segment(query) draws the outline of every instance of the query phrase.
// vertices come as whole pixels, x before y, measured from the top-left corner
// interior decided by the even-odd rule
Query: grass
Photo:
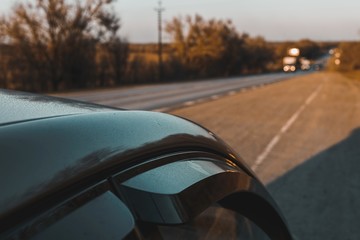
[[[351,79],[360,80],[360,70],[352,70],[354,71],[350,71],[342,72],[342,74],[346,77]]]

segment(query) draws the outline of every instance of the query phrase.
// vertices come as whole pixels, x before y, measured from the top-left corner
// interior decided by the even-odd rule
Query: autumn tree
[[[268,64],[273,62],[275,58],[275,54],[273,48],[271,48],[264,38],[259,36],[257,37],[252,38],[247,35],[243,36],[245,43],[245,53],[244,57],[245,61],[245,67],[247,72],[250,73],[261,73],[267,71]]]
[[[128,44],[125,40],[118,37],[115,37],[106,43],[106,47],[108,55],[109,61],[109,65],[111,69],[114,81],[115,84],[119,84],[123,82],[123,77],[127,68],[127,63],[129,52],[129,48]]]
[[[214,19],[206,20],[197,14],[194,18],[188,16],[185,20],[181,17],[174,18],[171,22],[167,23],[166,30],[172,38],[172,45],[176,56],[183,65],[193,73],[203,76],[227,76],[247,72],[261,72],[265,70],[267,65],[273,58],[273,49],[269,48],[265,40],[261,37],[253,38],[246,34],[239,34],[230,20],[218,20]]]
[[[9,88],[11,84],[9,75],[10,73],[7,67],[11,65],[10,59],[11,60],[8,56],[11,55],[8,53],[12,50],[7,45],[3,44],[4,45],[0,45],[0,88]]]
[[[332,69],[338,70],[341,71],[349,71],[360,70],[360,42],[356,42],[354,41],[352,42],[341,42],[330,60],[331,65]],[[338,66],[334,64],[336,60],[336,58],[339,62]]]
[[[28,71],[25,75],[32,84],[32,90],[55,90],[66,87],[84,87],[92,84],[96,76],[96,46],[99,44],[104,44],[108,42],[116,42],[118,38],[117,33],[120,27],[120,20],[111,9],[112,0],[80,0],[73,2],[62,0],[35,0],[32,2],[22,3],[15,5],[11,14],[1,17],[0,24],[0,35],[2,42],[11,45],[16,52],[12,55],[23,69],[23,72]]]
[[[207,21],[197,14],[194,18],[188,16],[185,21],[181,17],[173,19],[171,22],[167,23],[166,30],[172,38],[172,44],[176,55],[183,65],[202,76],[227,75],[234,71],[234,54],[241,52],[242,41],[239,37],[234,27],[230,21],[217,20],[213,19]]]
[[[303,39],[299,41],[298,40],[297,45],[300,50],[301,56],[309,59],[313,60],[318,58],[324,54],[324,50],[320,45],[319,43],[312,41],[308,39]]]

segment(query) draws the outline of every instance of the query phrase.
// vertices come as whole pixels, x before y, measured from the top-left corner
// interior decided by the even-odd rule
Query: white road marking
[[[186,106],[190,106],[195,104],[195,101],[188,101],[183,104]]]
[[[216,100],[220,98],[220,96],[218,95],[215,95],[211,96],[211,98],[212,100]]]
[[[259,166],[260,166],[276,145],[279,141],[284,133],[289,129],[298,118],[300,115],[305,109],[316,97],[319,93],[323,86],[323,82],[322,84],[318,86],[295,113],[288,120],[280,130],[278,134],[276,134],[268,144],[263,151],[257,158],[255,162],[251,167],[254,172]]]

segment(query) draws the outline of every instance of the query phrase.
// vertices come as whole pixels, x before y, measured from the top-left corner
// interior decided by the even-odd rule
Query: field
[[[360,80],[360,70],[355,70],[357,71],[353,71],[343,72],[342,74],[346,77],[351,79]]]

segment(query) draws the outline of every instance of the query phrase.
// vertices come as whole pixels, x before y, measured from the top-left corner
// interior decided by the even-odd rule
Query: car
[[[278,207],[266,189],[253,172],[230,147],[210,131],[189,120],[163,113],[120,109],[88,103],[8,90],[0,90],[0,150],[1,154],[0,171],[0,239],[206,239],[292,239],[291,233]]]

